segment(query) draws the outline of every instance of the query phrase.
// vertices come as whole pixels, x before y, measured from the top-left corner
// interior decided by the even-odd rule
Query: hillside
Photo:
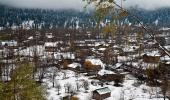
[[[95,21],[94,16],[92,13],[92,11],[86,11],[66,10],[55,10],[35,9],[27,9],[13,8],[0,5],[0,20],[2,20],[0,23],[0,27],[4,27],[21,26],[28,26],[28,25],[34,28],[43,28],[62,27],[76,27],[76,28],[80,27],[84,28],[85,27],[93,27],[96,25],[94,19]],[[163,26],[165,27],[170,25],[170,8],[164,8],[152,11],[148,11],[140,9],[130,8],[129,10],[131,13],[132,14],[138,17],[141,21],[143,23],[151,26],[152,25],[159,26]],[[121,23],[125,23],[123,24],[130,23],[137,24],[137,23],[129,14],[129,16],[121,20]]]

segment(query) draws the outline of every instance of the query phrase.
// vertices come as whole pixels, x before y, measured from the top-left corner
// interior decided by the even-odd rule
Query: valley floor
[[[79,98],[79,100],[93,100],[91,99],[92,95],[92,91],[96,89],[101,88],[101,85],[97,84],[93,85],[90,83],[93,81],[99,82],[97,80],[91,79],[90,78],[90,77],[83,75],[85,74],[80,74],[78,78],[74,76],[76,75],[73,71],[67,70],[62,70],[62,71],[58,73],[58,74],[55,78],[55,83],[60,84],[61,86],[60,94],[58,96],[58,93],[57,88],[53,87],[55,88],[52,87],[52,83],[50,79],[45,79],[44,81],[47,86],[48,100],[59,100],[63,99],[61,98],[70,94],[66,93],[65,92],[65,88],[64,84],[68,84],[67,83],[71,84],[71,89],[76,92],[75,96]],[[111,91],[111,97],[110,97],[105,100],[163,100],[162,96],[160,92],[160,88],[156,87],[150,87],[145,84],[139,84],[136,78],[129,74],[127,74],[123,83],[123,86],[121,87],[115,87],[113,82],[110,82],[104,83],[103,87],[108,87]],[[88,81],[89,85],[89,90],[85,90],[83,87],[83,83],[84,81]],[[76,91],[76,84],[79,84],[80,88],[79,91]],[[66,73],[66,77],[65,77],[63,73]],[[63,78],[64,77],[66,78]]]

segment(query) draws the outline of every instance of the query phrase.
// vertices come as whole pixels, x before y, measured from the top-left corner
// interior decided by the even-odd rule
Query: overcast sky
[[[16,7],[33,8],[44,8],[61,9],[65,8],[68,9],[72,8],[75,9],[82,9],[85,4],[81,1],[83,0],[0,0],[0,3],[3,4],[12,6]],[[126,7],[137,6],[137,7],[151,10],[163,7],[170,7],[170,0],[127,0],[124,2],[124,6]],[[121,0],[117,0],[118,2]]]

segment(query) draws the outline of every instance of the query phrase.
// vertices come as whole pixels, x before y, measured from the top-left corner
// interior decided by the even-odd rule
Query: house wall
[[[93,97],[91,98],[98,100],[102,100],[101,96],[97,93],[93,93]]]
[[[95,90],[95,92],[93,92],[93,94],[92,98],[98,100],[102,100],[107,98],[111,96],[111,93],[101,94],[103,95],[98,94]]]
[[[100,98],[105,99],[111,96],[111,93],[107,93],[100,96],[102,97]]]
[[[155,56],[154,58],[154,56],[150,56],[144,55],[143,57],[143,61],[147,63],[158,63],[160,61],[160,57],[159,56]]]

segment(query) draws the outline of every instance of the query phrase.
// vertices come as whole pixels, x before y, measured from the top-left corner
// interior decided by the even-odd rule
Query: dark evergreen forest
[[[96,24],[94,20],[94,15],[92,15],[92,11],[85,11],[67,10],[57,10],[33,9],[27,9],[15,8],[3,6],[1,4],[0,9],[0,27],[1,27],[22,26],[24,21],[33,21],[32,27],[35,28],[41,26],[41,28],[60,27],[76,27],[78,23],[79,28],[80,27],[85,28],[90,27],[94,27]],[[167,28],[170,24],[170,8],[164,8],[151,11],[148,11],[140,9],[130,8],[129,10],[133,15],[137,15],[137,16],[144,24],[151,25],[167,26]],[[137,23],[129,14],[129,16],[121,20],[122,23],[130,23],[137,24]]]

